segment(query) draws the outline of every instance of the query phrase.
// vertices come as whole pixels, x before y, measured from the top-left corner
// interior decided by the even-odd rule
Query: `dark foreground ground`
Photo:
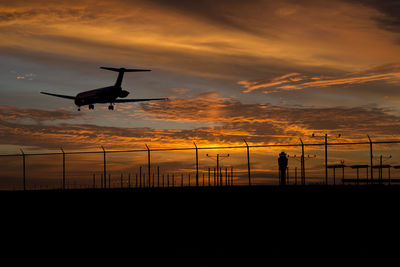
[[[288,263],[301,264],[317,264],[321,266],[350,263],[355,264],[375,263],[381,265],[390,261],[398,262],[400,258],[400,226],[399,222],[400,186],[339,186],[333,187],[309,186],[305,187],[286,187],[182,188],[127,190],[92,190],[0,192],[2,258],[13,262],[48,263],[56,266],[62,264],[75,264],[115,266],[122,265],[153,266],[227,266],[235,264],[241,266],[284,265]]]

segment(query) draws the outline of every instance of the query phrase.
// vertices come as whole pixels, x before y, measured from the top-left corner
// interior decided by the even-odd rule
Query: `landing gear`
[[[79,106],[78,109],[79,112],[81,110]]]
[[[94,106],[95,105],[91,104],[88,106],[89,110],[92,109],[93,111],[94,107]]]
[[[114,107],[111,103],[108,107],[109,110],[114,110]]]

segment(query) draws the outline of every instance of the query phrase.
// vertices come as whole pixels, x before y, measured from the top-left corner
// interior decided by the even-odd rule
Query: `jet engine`
[[[124,98],[128,96],[129,94],[129,92],[125,90],[122,90],[119,95],[119,97]]]

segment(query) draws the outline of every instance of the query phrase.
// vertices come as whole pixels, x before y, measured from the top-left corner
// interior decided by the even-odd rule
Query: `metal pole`
[[[160,187],[160,184],[159,181],[160,183],[159,178],[160,178],[159,175],[159,166],[157,166],[157,187]]]
[[[379,176],[379,181],[380,179],[379,183],[382,184],[382,173],[383,175],[382,168],[382,155],[380,155],[380,161]]]
[[[198,187],[199,171],[198,166],[199,168],[198,159],[198,150],[197,146],[195,142],[193,142],[195,146],[196,156],[196,187]]]
[[[61,149],[63,157],[62,158],[63,162],[62,177],[62,189],[65,190],[65,178],[66,180],[65,173],[65,153],[62,147],[59,149]]]
[[[247,150],[247,155],[248,171],[248,181],[250,187],[251,185],[251,180],[250,165],[250,158],[249,151],[249,147],[245,139],[242,140],[245,142]]]
[[[327,136],[329,135],[325,134],[325,182],[327,186],[328,184],[328,160],[327,147],[328,149]]]
[[[23,150],[21,149],[20,149],[22,154],[23,164],[23,189],[25,192],[26,188],[26,163],[25,154]]]
[[[302,147],[301,165],[301,184],[304,185],[305,185],[305,163],[304,144],[301,138],[300,139],[300,140]]]
[[[131,188],[131,173],[129,173],[128,176],[128,188]]]
[[[373,144],[371,139],[369,135],[366,136],[368,137],[370,144],[370,173],[371,183],[373,183]]]
[[[120,188],[123,188],[123,175],[121,172],[120,183]]]
[[[217,162],[216,171],[216,175],[217,181],[216,179],[217,185],[218,187],[219,183],[219,154],[217,154]]]
[[[106,166],[106,152],[103,146],[101,146],[101,147],[103,151],[103,159],[104,157],[103,165],[104,163],[103,176],[104,178],[103,187],[106,188],[106,177],[107,179],[106,173],[107,175]]]
[[[147,144],[144,145],[146,146],[148,153],[148,187],[150,187],[151,174],[150,173],[151,168],[150,157],[150,150],[148,146],[147,145]]]

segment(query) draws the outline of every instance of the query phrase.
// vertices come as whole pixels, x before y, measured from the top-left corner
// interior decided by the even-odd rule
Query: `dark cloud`
[[[382,16],[372,18],[378,23],[378,25],[386,30],[397,32],[400,32],[400,2],[397,0],[348,0],[353,3],[358,3],[366,6],[371,7],[382,13]]]
[[[253,20],[249,17],[247,17],[245,22],[240,19],[244,17],[243,12],[247,12],[249,8],[252,8],[252,13],[253,17],[261,17],[267,8],[268,1],[258,0],[243,1],[239,0],[226,0],[218,1],[206,0],[194,1],[174,0],[170,1],[160,0],[149,0],[153,3],[163,7],[165,9],[170,10],[202,20],[221,26],[234,29],[243,30],[249,32],[256,32],[260,30],[255,23],[253,26],[248,23]],[[253,9],[254,6],[259,6],[260,10]]]

